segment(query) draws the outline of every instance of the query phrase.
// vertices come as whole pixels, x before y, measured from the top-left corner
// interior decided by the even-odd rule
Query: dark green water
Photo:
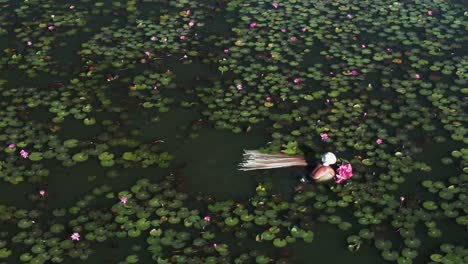
[[[159,184],[168,174],[175,178],[175,190],[188,196],[184,206],[217,217],[209,228],[217,236],[215,242],[228,244],[232,255],[225,259],[209,246],[193,256],[201,257],[200,263],[234,263],[235,256],[255,250],[283,263],[388,263],[374,245],[374,239],[363,240],[357,253],[349,250],[347,238],[366,227],[376,232],[376,240],[392,241],[394,251],[400,256],[398,263],[429,263],[442,244],[447,242],[465,249],[456,256],[466,259],[466,221],[446,216],[448,209],[429,210],[422,205],[425,200],[436,201],[440,208],[446,203],[461,217],[466,217],[466,107],[466,50],[460,43],[466,42],[466,14],[460,11],[464,3],[436,1],[403,1],[397,11],[387,11],[394,1],[340,1],[280,1],[279,14],[269,1],[76,1],[0,1],[0,90],[1,138],[0,202],[2,206],[0,263],[187,263],[183,261],[158,262],[148,248],[149,229],[136,237],[118,237],[117,232],[128,229],[120,224],[106,227],[109,237],[100,242],[84,237],[87,231],[81,229],[82,240],[52,258],[33,246],[54,238],[67,242],[75,227],[92,221],[76,224],[76,218],[87,217],[98,211],[111,215],[111,220],[96,220],[110,225],[121,206],[117,193],[129,190],[140,178]],[[258,184],[271,185],[266,199],[270,201],[280,197],[296,210],[298,206],[311,215],[294,223],[308,225],[315,239],[308,244],[300,239],[284,247],[274,247],[270,241],[256,241],[256,235],[265,231],[265,226],[247,229],[247,238],[237,238],[234,234],[245,227],[227,227],[224,220],[233,213],[211,213],[207,208],[212,202],[232,200],[256,213],[263,211],[251,203],[262,196],[255,191]],[[291,140],[311,148],[308,154],[317,156],[326,151],[334,151],[343,161],[352,163],[356,175],[348,185],[301,183],[297,177],[306,175],[308,169],[299,167],[246,172],[237,170],[244,150],[266,148],[277,152]],[[331,201],[339,201],[343,195],[353,196],[351,205],[331,211],[314,207],[314,200],[296,204],[298,184]],[[356,213],[367,206],[377,211],[390,209],[392,213],[379,224],[361,224]],[[55,156],[36,161],[21,158],[8,152],[8,145],[22,143],[31,152],[52,152]],[[438,191],[431,193],[421,183],[426,180],[439,181],[458,190],[453,198],[439,198]],[[39,211],[33,226],[21,228],[18,223],[20,216],[7,212],[6,207]],[[420,246],[409,246],[392,222],[398,219],[422,241]],[[150,197],[140,198],[138,206],[130,202],[128,211],[151,210],[148,220],[160,220],[148,203]],[[87,197],[92,201],[79,208],[81,212],[54,216],[54,210],[74,208]],[[353,224],[346,232],[327,222],[334,215]],[[428,237],[425,225],[431,219],[443,233],[440,237]],[[105,167],[99,158],[104,151],[113,153],[116,163]],[[185,230],[195,237],[207,231],[178,225],[164,227]],[[430,94],[440,93],[448,101],[434,104],[431,97],[423,92],[425,84]],[[401,260],[402,250],[408,248],[417,249],[418,257]],[[163,259],[179,254],[182,250],[168,247],[159,253]],[[428,221],[405,216],[420,209],[430,215]],[[417,64],[425,58],[429,64],[447,68],[448,74]],[[290,35],[280,36],[277,30],[284,27],[302,40],[296,45]],[[56,222],[65,225],[65,231],[52,234],[47,230]],[[14,236],[23,230],[34,242],[14,241]],[[385,162],[383,166],[361,164],[366,157]],[[357,48],[364,42],[377,54],[373,57]],[[77,139],[79,145],[69,150],[63,146],[66,139]],[[140,161],[121,158],[127,152],[141,154]],[[84,161],[73,161],[72,155],[84,152],[90,157]],[[162,151],[172,156],[171,162],[159,164]],[[91,195],[95,187],[109,187],[103,195]],[[35,253],[33,260],[19,260],[20,254]],[[429,9],[435,11],[430,16],[439,21],[423,22]],[[320,133],[328,131],[332,141],[320,141]],[[40,176],[34,163],[49,171],[47,176]],[[386,204],[377,204],[384,194],[394,198]],[[241,120],[243,112],[263,121]],[[273,108],[264,107],[266,96],[273,98]],[[304,88],[290,84],[298,75]],[[138,262],[124,261],[128,255],[138,255]],[[344,18],[349,13],[358,20],[355,25]],[[278,123],[275,114],[292,115]],[[430,170],[418,169],[416,163],[429,164]],[[356,79],[345,72],[359,68]],[[374,142],[377,137],[384,139],[381,150]],[[95,118],[96,124],[84,125],[86,118]],[[227,72],[218,69],[224,63],[231,63]],[[421,84],[413,76],[417,72],[424,76]],[[396,24],[403,28],[383,35]],[[235,86],[240,83],[245,87],[237,95]],[[38,196],[38,190],[47,190],[46,198]],[[394,182],[382,179],[381,175],[391,175]],[[398,205],[398,197],[406,197],[406,203]],[[404,38],[414,40],[409,44],[400,44]],[[261,263],[252,258],[241,263]],[[411,22],[406,28],[398,19]],[[28,100],[37,101],[38,106],[30,106]],[[437,36],[438,30],[443,30],[446,37]],[[309,94],[316,96],[313,100],[303,99]],[[285,225],[289,220],[288,215],[281,218]],[[383,184],[383,191],[376,188],[374,184]],[[159,39],[169,37],[171,45]],[[285,227],[282,234],[289,234],[290,227]],[[193,16],[194,28],[187,26]],[[409,159],[399,160],[397,152]],[[208,256],[215,256],[217,260],[206,261]],[[285,57],[275,60],[275,52]],[[395,62],[395,58],[403,58],[403,64]],[[440,160],[452,158],[446,165]],[[63,113],[63,120],[53,119]],[[119,75],[114,81],[105,78]],[[429,55],[436,50],[444,54]],[[185,9],[194,13],[184,16]],[[248,25],[255,20],[260,26]],[[377,55],[391,57],[380,60]],[[405,182],[396,184],[400,176]],[[186,33],[189,40],[180,39]],[[371,82],[374,88],[365,90]],[[18,183],[12,177],[22,177]]]

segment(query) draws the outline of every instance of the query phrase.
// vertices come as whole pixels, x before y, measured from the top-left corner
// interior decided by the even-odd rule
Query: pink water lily
[[[192,21],[190,21],[188,24],[189,27],[192,27],[196,24]]]
[[[304,26],[302,29],[301,27],[301,32],[306,32],[307,30]]]
[[[383,141],[381,138],[379,138],[376,140],[376,144],[380,145],[381,143],[382,145]]]
[[[72,240],[77,241],[81,240],[80,239],[80,234],[77,232],[74,233],[70,236]]]
[[[41,198],[44,198],[46,193],[46,191],[44,190],[39,190],[39,196],[40,194]]]
[[[266,101],[269,102],[271,102],[271,97],[269,95],[267,98],[266,96]]]
[[[206,222],[210,222],[211,221],[211,217],[208,215],[206,216],[202,219]]]
[[[415,74],[415,79],[420,79],[421,77],[421,75],[419,74]]]
[[[20,151],[20,154],[22,158],[28,158],[29,154],[28,152],[23,149],[23,150]]]
[[[272,4],[272,5],[275,9],[279,7],[279,3],[275,2],[273,3]]]
[[[430,17],[431,16],[433,15],[433,11],[432,10],[428,10],[427,13]]]
[[[353,76],[356,76],[358,74],[357,70],[353,70],[349,73]]]
[[[151,57],[151,53],[148,51],[144,51],[145,56],[149,58]]]
[[[29,40],[27,43],[28,46],[31,46],[32,44],[31,40],[30,42]]]
[[[320,136],[323,141],[325,141],[329,139],[329,137],[327,133],[321,133]]]
[[[258,25],[257,24],[256,22],[251,22],[249,26],[251,27],[249,28],[254,28]]]
[[[123,204],[126,204],[128,202],[128,198],[124,196],[120,198],[120,202]]]
[[[365,44],[361,44],[361,48],[366,48],[366,45]]]
[[[75,8],[75,6],[74,5],[70,5],[69,8],[70,10],[74,10]]]
[[[185,40],[186,38],[186,36],[185,35],[181,35],[180,38],[181,40]]]
[[[285,33],[287,31],[286,28],[282,28],[281,31],[281,32]]]
[[[9,149],[13,149],[17,146],[16,145],[12,143],[13,144],[9,144],[8,147]]]
[[[229,49],[225,49],[222,51],[226,54],[229,53]]]
[[[296,84],[299,84],[301,80],[299,79],[301,78],[296,78],[292,81]]]
[[[337,174],[335,177],[335,181],[338,185],[339,184],[344,181],[350,179],[353,175],[352,168],[351,164],[348,164],[342,163],[337,170]]]
[[[54,30],[54,26],[52,25],[51,25],[47,27],[49,31],[50,31]]]
[[[191,14],[191,10],[187,10],[185,11],[186,15],[190,15]]]
[[[353,15],[351,14],[347,14],[347,18],[350,19],[354,18],[353,17]]]
[[[243,87],[242,84],[237,84],[236,87],[237,90],[240,91],[244,88]]]
[[[399,208],[403,207],[402,206],[404,201],[405,201],[405,197],[404,196],[400,196],[400,204]]]

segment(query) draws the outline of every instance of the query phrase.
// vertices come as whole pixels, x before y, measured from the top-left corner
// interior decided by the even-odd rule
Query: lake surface
[[[0,263],[325,263],[467,263],[468,191],[467,105],[468,101],[467,6],[465,1],[185,1],[96,1],[0,0]],[[245,150],[258,150],[271,154],[285,153],[314,164],[326,151],[335,153],[339,161],[331,167],[344,176],[343,166],[352,166],[352,173],[343,183],[336,178],[324,183],[298,180],[309,177],[313,167],[293,167],[247,171],[238,170]]]

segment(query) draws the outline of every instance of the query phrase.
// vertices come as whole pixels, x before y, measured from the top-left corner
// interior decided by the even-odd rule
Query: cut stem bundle
[[[256,150],[244,150],[243,158],[243,162],[238,165],[240,166],[239,170],[244,171],[266,169],[279,168],[296,166],[300,166],[304,167],[308,165],[303,156],[291,156],[283,154],[268,154],[262,153]]]

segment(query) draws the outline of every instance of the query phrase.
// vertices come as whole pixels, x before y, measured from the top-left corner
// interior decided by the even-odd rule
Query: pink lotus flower
[[[327,133],[321,133],[320,136],[323,141],[330,139],[329,138]]]
[[[432,10],[428,10],[427,13],[430,17],[431,16],[433,15],[433,11]]]
[[[28,158],[29,154],[27,151],[23,150],[21,150],[20,153],[21,157],[24,158]]]
[[[120,202],[123,204],[126,204],[128,202],[128,198],[124,196],[120,198]]]
[[[379,138],[376,140],[376,144],[380,145],[381,143],[382,145],[383,141],[381,138]]]
[[[210,222],[211,221],[211,217],[208,215],[206,216],[202,219],[206,222]]]
[[[275,9],[279,7],[279,4],[277,2],[273,2],[275,3],[272,3],[272,5]]]
[[[70,236],[72,240],[77,241],[81,240],[80,239],[80,234],[77,232],[74,233]]]
[[[286,28],[282,28],[281,31],[281,32],[285,33],[287,31]]]
[[[188,24],[189,27],[192,27],[196,24],[192,21],[190,21]]]
[[[41,198],[44,198],[46,193],[46,191],[44,190],[39,190],[39,196],[40,194]]]
[[[266,96],[266,101],[269,102],[271,102],[271,97],[269,95],[267,98]]]
[[[349,73],[353,76],[356,76],[358,74],[357,70],[353,70]]]
[[[74,10],[75,8],[75,6],[74,5],[70,5],[69,8],[70,10]]]
[[[186,15],[190,15],[191,14],[191,10],[186,10],[185,13],[186,11]]]
[[[13,144],[9,144],[8,147],[9,149],[13,149],[17,146],[16,145],[12,143]]]
[[[256,22],[252,22],[252,24],[251,22],[249,26],[251,27],[249,28],[254,28],[258,25],[257,24]]]
[[[237,90],[240,91],[244,88],[243,87],[242,84],[237,84],[236,87]]]
[[[351,164],[348,164],[342,163],[338,169],[337,170],[337,174],[335,177],[335,181],[338,185],[339,184],[344,181],[349,179],[353,176]]]
[[[185,40],[186,38],[186,36],[185,35],[181,35],[180,38],[181,40]]]
[[[52,26],[48,26],[48,30],[51,31],[54,29],[54,26],[50,25]]]
[[[301,80],[299,79],[301,78],[296,78],[293,80],[294,84],[299,84]]]
[[[226,54],[229,53],[229,49],[225,49],[222,51]]]
[[[421,77],[421,75],[419,74],[415,74],[415,79],[418,79],[418,81]]]

